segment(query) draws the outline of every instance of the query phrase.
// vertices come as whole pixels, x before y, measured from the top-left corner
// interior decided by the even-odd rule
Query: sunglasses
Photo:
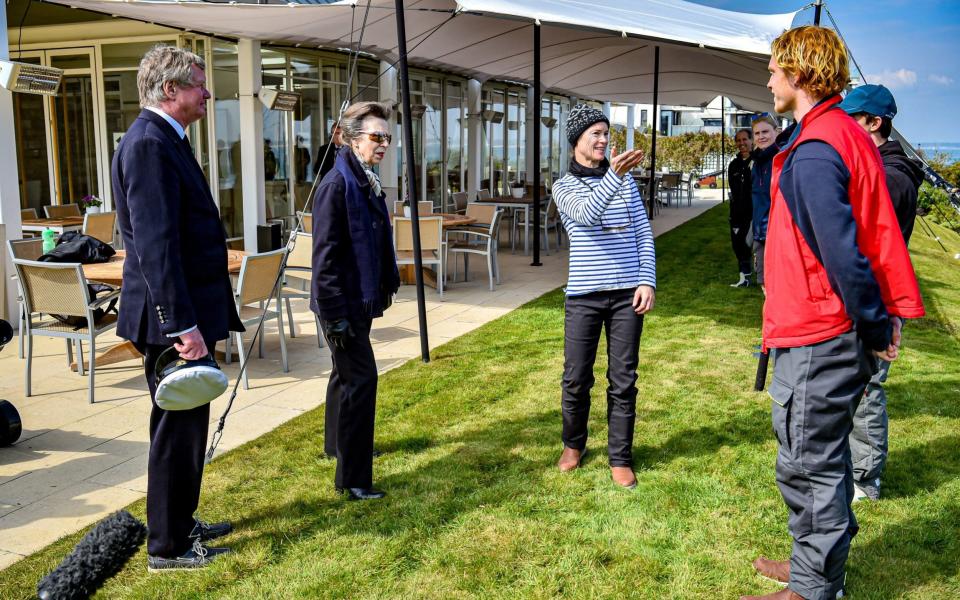
[[[392,140],[392,135],[388,133],[380,132],[359,132],[366,134],[369,140],[374,142],[378,144],[381,144],[385,142],[389,144]]]
[[[763,118],[772,116],[767,112],[763,112],[755,115],[750,119],[751,123]]]

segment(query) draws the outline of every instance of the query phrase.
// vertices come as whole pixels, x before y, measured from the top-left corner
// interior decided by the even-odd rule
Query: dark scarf
[[[389,218],[384,200],[384,194],[377,196],[372,193],[371,186],[359,161],[348,146],[338,151],[334,167],[343,176],[345,188],[345,200],[348,225],[356,272],[359,277],[363,314],[372,318],[382,315],[383,303],[381,287],[393,288],[390,294],[398,288],[399,278],[395,260],[389,261],[384,260],[387,253],[393,255],[392,246],[387,248],[387,242],[390,238]],[[384,223],[385,227],[378,231],[372,226],[375,219]],[[381,286],[382,274],[388,273],[387,286]]]
[[[601,161],[598,167],[587,167],[577,162],[575,158],[571,158],[567,173],[580,178],[589,177],[597,177],[602,178],[607,172],[610,166],[609,161],[605,158]]]

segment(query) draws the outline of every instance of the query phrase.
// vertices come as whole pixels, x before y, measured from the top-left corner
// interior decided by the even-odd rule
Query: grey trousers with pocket
[[[855,483],[872,499],[877,500],[880,494],[880,478],[885,467],[888,451],[888,427],[887,400],[883,385],[889,373],[890,363],[876,358],[878,370],[871,379],[854,417],[850,443]]]
[[[859,529],[852,510],[853,480],[849,440],[854,414],[875,366],[872,354],[852,331],[819,343],[802,347],[774,349],[774,377],[769,393],[772,398],[772,420],[779,447],[776,463],[776,481],[789,512],[788,526],[793,540],[789,588],[807,600],[834,599],[844,586],[845,566],[851,541]]]

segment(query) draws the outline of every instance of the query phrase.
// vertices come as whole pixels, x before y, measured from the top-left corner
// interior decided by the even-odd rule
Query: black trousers
[[[209,422],[209,404],[186,411],[169,411],[160,409],[154,401],[150,419],[150,448],[148,461],[147,510],[148,539],[147,544],[148,554],[165,557],[180,556],[190,548],[191,542],[188,537],[195,524],[194,517],[199,501]],[[156,390],[154,366],[157,358],[167,346],[147,345],[139,349],[144,355],[145,372],[152,403]],[[213,348],[211,341],[207,341],[208,348]]]
[[[737,260],[740,273],[752,273],[752,249],[746,242],[751,226],[749,222],[744,225],[737,225],[731,224],[730,229],[732,247]]]
[[[325,450],[329,453],[331,440],[337,460],[335,486],[343,488],[372,488],[375,411],[378,377],[378,371],[370,340],[371,319],[358,320],[350,319],[354,337],[347,339],[346,348],[340,349],[326,340],[331,350],[333,365],[327,391]]]
[[[626,289],[592,293],[566,298],[564,347],[565,357],[561,404],[563,421],[562,440],[565,446],[582,451],[586,447],[588,422],[591,402],[590,395],[594,382],[593,370],[601,332],[605,328],[608,354],[607,388],[608,452],[610,466],[632,466],[632,455],[637,390],[636,385],[639,348],[644,316],[635,314],[632,304],[635,289]]]

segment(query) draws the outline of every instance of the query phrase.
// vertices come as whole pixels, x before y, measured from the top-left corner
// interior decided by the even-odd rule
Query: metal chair
[[[21,221],[33,219],[39,219],[38,214],[36,208],[29,208],[25,209],[20,209],[20,215]]]
[[[256,325],[259,321],[265,302],[273,297],[274,288],[286,248],[277,250],[244,256],[240,271],[235,299],[240,319],[245,327]],[[265,319],[276,318],[280,343],[283,372],[289,372],[283,321],[280,290],[278,289],[275,298],[277,302],[275,310],[268,310]],[[245,362],[245,348],[243,344],[242,332],[234,332],[241,365]],[[232,357],[231,337],[226,340],[226,362],[230,364]],[[249,389],[249,372],[245,369],[242,382],[244,389]],[[265,332],[261,331],[259,341],[259,357],[263,357],[263,341]],[[256,303],[259,306],[249,306]]]
[[[85,213],[83,222],[82,233],[90,236],[112,246],[115,238],[116,212],[111,211],[104,213]]]
[[[443,216],[427,216],[419,219],[419,227],[421,247],[421,260],[423,265],[433,265],[437,267],[437,288],[442,300],[443,296],[445,273],[445,259],[443,229]],[[398,265],[415,265],[415,255],[413,246],[412,219],[397,215],[394,219],[394,247]]]
[[[463,214],[466,210],[468,203],[468,192],[457,192],[452,195],[453,199],[453,209],[456,214]]]
[[[480,209],[485,209],[487,224],[481,228],[477,224],[463,228],[451,228],[446,233],[446,253],[463,254],[465,269],[465,282],[468,278],[469,270],[469,254],[478,254],[486,257],[488,270],[490,291],[494,290],[494,279],[499,285],[500,279],[497,257],[497,251],[500,222],[504,212],[493,205],[481,206],[471,203],[468,207],[468,215],[471,206],[478,206],[474,210],[477,215]],[[452,281],[456,282],[457,266],[456,255],[453,259],[454,272]],[[463,236],[463,239],[457,239],[451,240],[450,235]]]
[[[670,206],[675,194],[677,198],[677,205],[679,208],[679,197],[681,190],[680,184],[681,178],[681,173],[667,173],[662,175],[661,182],[661,193],[666,196],[667,200],[666,202],[667,206]]]
[[[75,204],[53,205],[48,205],[43,207],[47,218],[81,217],[79,205],[74,203]]]
[[[492,195],[489,189],[482,189],[477,192],[477,196],[478,200],[492,200]]]
[[[117,315],[113,313],[105,314],[99,323],[95,322],[94,311],[120,296],[120,289],[99,298],[91,300],[87,280],[79,263],[55,263],[13,259],[23,292],[25,315],[26,370],[25,375],[25,396],[31,396],[32,338],[38,335],[67,339],[67,357],[68,365],[72,362],[71,341],[77,344],[77,366],[80,376],[84,375],[84,366],[82,342],[87,341],[89,345],[88,397],[90,404],[94,402],[96,342],[97,336],[115,328]],[[43,314],[53,314],[86,318],[86,326],[68,325],[54,318],[43,319]],[[36,313],[38,320],[33,321]]]
[[[34,261],[43,254],[42,247],[42,239],[38,237],[19,240],[8,240],[7,243],[9,256],[13,259],[21,259]],[[18,313],[18,358],[24,358],[24,342],[25,320],[26,316],[25,311],[23,293],[19,278],[15,273],[9,278],[16,282],[18,290],[18,297],[17,299],[19,308]]]
[[[296,337],[296,325],[293,318],[291,299],[310,299],[310,287],[312,279],[312,235],[307,233],[298,233],[294,242],[294,246],[288,255],[281,294],[286,306],[291,339]],[[317,328],[318,347],[322,348],[324,344],[319,316],[314,313],[314,318]]]

